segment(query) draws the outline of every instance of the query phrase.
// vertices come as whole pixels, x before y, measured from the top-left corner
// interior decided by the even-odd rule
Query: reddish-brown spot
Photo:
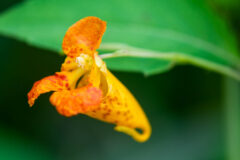
[[[105,118],[110,115],[110,113],[104,113],[103,115],[103,119],[107,119]]]
[[[56,75],[55,73],[56,77],[62,80],[66,80],[67,82],[67,76],[63,74],[60,74],[56,73]]]
[[[65,85],[68,89],[69,85],[67,82]]]

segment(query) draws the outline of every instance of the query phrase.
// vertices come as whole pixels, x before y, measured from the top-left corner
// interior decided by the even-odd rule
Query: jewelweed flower
[[[125,133],[133,137],[137,142],[144,142],[151,136],[151,127],[145,114],[141,107],[132,94],[128,90],[106,67],[106,65],[98,55],[96,50],[99,46],[106,28],[106,22],[103,21],[96,17],[87,17],[80,20],[71,26],[67,31],[62,44],[63,51],[67,56],[61,67],[61,71],[35,82],[32,88],[28,94],[28,102],[31,107],[39,95],[47,92],[54,91],[50,98],[51,104],[56,107],[56,109],[60,114],[68,117],[80,114],[84,114],[93,118],[116,125],[115,130],[121,132]],[[141,129],[141,133],[136,129]]]

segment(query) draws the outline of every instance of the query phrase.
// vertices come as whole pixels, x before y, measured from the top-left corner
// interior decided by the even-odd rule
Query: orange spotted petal
[[[87,17],[85,18],[80,20],[71,26],[67,31],[65,37],[64,37],[62,46],[64,53],[71,57],[76,57],[81,53],[85,53],[91,55],[92,55],[99,46],[101,42],[102,37],[106,29],[106,22],[96,17]]]
[[[51,91],[59,91],[64,89],[68,89],[69,85],[67,76],[63,73],[56,73],[55,75],[49,76],[42,79],[34,83],[33,87],[32,88],[28,94],[28,102],[30,106],[34,106],[33,105],[35,101],[41,93],[42,94]]]
[[[54,105],[59,113],[63,115],[68,117],[71,116],[76,115],[80,113],[84,113],[90,111],[91,111],[97,108],[101,102],[102,94],[101,90],[92,86],[93,85],[87,85],[87,86],[80,88],[79,88],[72,90],[65,90],[53,93],[50,98],[50,102]]]

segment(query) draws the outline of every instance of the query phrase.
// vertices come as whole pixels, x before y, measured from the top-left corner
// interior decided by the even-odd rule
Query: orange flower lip
[[[61,67],[61,72],[57,72],[53,75],[44,78],[34,83],[33,87],[28,94],[28,102],[31,107],[37,98],[42,94],[47,92],[54,91],[50,98],[51,104],[56,107],[56,109],[60,114],[68,117],[80,114],[84,114],[96,119],[117,125],[114,130],[125,133],[133,137],[136,141],[141,142],[148,140],[151,134],[151,127],[145,114],[138,102],[123,84],[113,75],[107,69],[106,65],[98,55],[96,50],[99,46],[106,28],[106,22],[103,21],[96,17],[87,17],[80,20],[69,28],[63,40],[62,48],[67,57]],[[144,132],[139,133],[136,129],[140,129]]]
[[[71,90],[65,90],[58,92],[53,93],[51,97],[50,98],[52,105],[56,106],[57,111],[61,114],[68,117],[71,116],[76,115],[80,113],[84,113],[86,112],[97,108],[101,101],[102,95],[102,93],[100,89],[93,87],[90,85],[87,86],[70,91]]]

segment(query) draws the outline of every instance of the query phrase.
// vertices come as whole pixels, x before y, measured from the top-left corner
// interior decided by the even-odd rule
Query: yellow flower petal
[[[86,113],[89,116],[100,120],[106,122],[116,124],[116,128],[114,128],[118,131],[123,132],[133,137],[136,141],[143,142],[145,141],[150,137],[151,133],[151,127],[145,114],[141,108],[141,107],[134,97],[128,90],[111,72],[107,71],[107,73],[105,73],[107,83],[108,91],[100,105],[97,109]],[[138,133],[137,129],[143,130],[142,131],[142,133]]]
[[[52,76],[46,77],[41,80],[36,82],[28,94],[28,101],[30,106],[32,106],[39,95],[51,91],[55,91],[50,98],[51,103],[54,105],[59,113],[65,116],[70,116],[78,114],[85,114],[91,117],[106,122],[116,124],[115,130],[121,132],[125,133],[133,137],[137,142],[144,142],[151,136],[151,127],[146,116],[141,107],[133,96],[128,90],[112,73],[108,71],[105,64],[97,54],[96,50],[99,46],[104,32],[106,28],[106,23],[98,18],[96,17],[86,17],[73,25],[69,28],[64,38],[62,46],[64,52],[67,56],[64,63],[62,64],[61,71]],[[139,133],[138,129],[139,129],[143,132]]]

